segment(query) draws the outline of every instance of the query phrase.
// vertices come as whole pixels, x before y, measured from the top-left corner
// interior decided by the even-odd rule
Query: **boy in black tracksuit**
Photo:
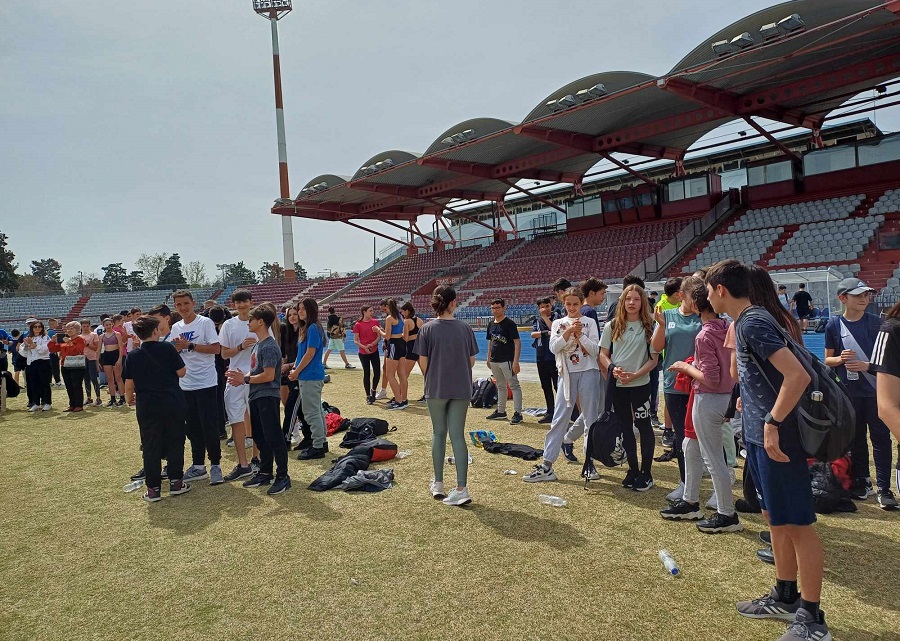
[[[147,490],[143,496],[148,503],[161,500],[161,459],[167,455],[168,459],[169,493],[173,495],[181,494],[190,490],[190,486],[183,481],[186,403],[177,379],[186,374],[185,364],[178,352],[170,342],[160,341],[159,319],[152,316],[142,316],[133,322],[133,329],[142,342],[140,347],[130,352],[123,368],[123,378],[127,397],[130,403],[137,396],[136,414],[140,431]]]

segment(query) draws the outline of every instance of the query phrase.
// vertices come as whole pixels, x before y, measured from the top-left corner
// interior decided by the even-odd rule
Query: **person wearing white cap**
[[[829,319],[825,329],[825,364],[835,370],[850,398],[856,414],[856,431],[850,447],[853,484],[850,491],[854,499],[865,500],[876,492],[869,477],[869,449],[867,435],[871,440],[876,473],[877,500],[882,509],[896,509],[898,505],[891,490],[892,443],[889,429],[878,416],[876,397],[876,377],[871,363],[881,322],[879,317],[866,311],[875,290],[857,278],[848,278],[841,281],[836,292],[844,308],[843,314]]]

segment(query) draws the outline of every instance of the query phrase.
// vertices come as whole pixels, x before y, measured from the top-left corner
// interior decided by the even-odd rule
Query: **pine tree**
[[[179,254],[175,253],[168,257],[162,270],[159,274],[157,281],[157,288],[168,288],[186,284],[186,280],[184,276]]]
[[[14,262],[15,256],[13,252],[7,249],[7,237],[4,233],[0,232],[0,292],[4,292],[15,291],[19,285],[19,278],[16,272],[18,265]]]

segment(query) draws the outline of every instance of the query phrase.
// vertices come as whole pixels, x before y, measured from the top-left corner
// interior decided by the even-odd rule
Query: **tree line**
[[[127,269],[122,262],[112,263],[101,268],[102,275],[95,272],[80,272],[63,283],[61,263],[53,258],[32,260],[26,271],[19,273],[19,266],[15,261],[15,255],[8,247],[8,237],[0,230],[0,294],[19,292],[46,294],[61,294],[65,293],[87,295],[100,292],[117,292],[153,289],[168,289],[181,285],[197,288],[279,282],[284,279],[284,269],[277,263],[266,262],[256,271],[246,266],[244,262],[216,264],[216,273],[211,276],[207,274],[206,267],[199,261],[189,261],[184,265],[178,253],[141,254],[135,261],[132,269]],[[305,280],[308,274],[299,264],[296,268],[297,280]]]

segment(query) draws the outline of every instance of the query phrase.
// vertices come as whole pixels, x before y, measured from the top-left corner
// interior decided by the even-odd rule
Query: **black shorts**
[[[399,360],[406,357],[406,349],[407,343],[401,338],[392,338],[388,343],[388,348],[386,358],[392,360]]]
[[[415,353],[414,348],[415,344],[415,340],[411,340],[406,342],[406,350],[405,359],[413,361],[418,361],[419,355]]]
[[[13,368],[15,372],[20,372],[25,370],[27,362],[27,359],[20,357],[22,356],[14,355],[12,358],[12,362]]]
[[[99,361],[101,366],[115,366],[119,359],[119,350],[105,351],[101,353],[99,357]]]

